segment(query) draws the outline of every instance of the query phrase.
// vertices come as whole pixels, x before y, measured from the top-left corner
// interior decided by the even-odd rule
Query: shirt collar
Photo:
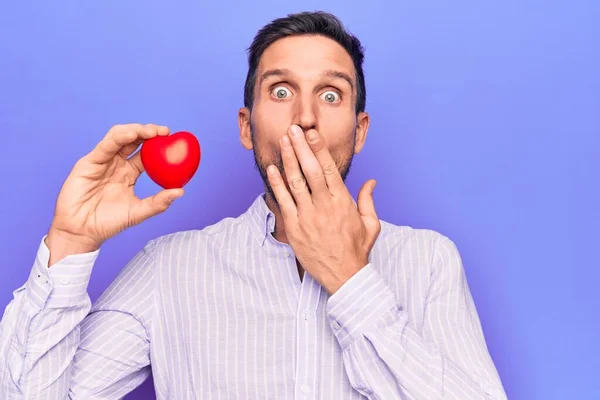
[[[247,222],[252,233],[260,246],[262,247],[268,235],[275,231],[275,215],[267,206],[265,198],[265,191],[259,194],[251,205],[244,214],[244,217]],[[357,205],[353,198],[353,204]]]
[[[252,204],[248,209],[244,215],[245,218],[253,235],[260,246],[263,246],[268,234],[274,232],[275,226],[275,215],[268,207],[265,200],[265,192],[258,195]]]

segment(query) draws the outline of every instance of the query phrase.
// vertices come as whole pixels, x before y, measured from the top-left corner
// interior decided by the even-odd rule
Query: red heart
[[[144,141],[141,150],[141,160],[147,174],[154,182],[165,189],[180,188],[187,184],[196,172],[200,163],[201,153],[200,145],[197,139],[192,133],[184,131],[180,131],[167,136],[158,136]]]

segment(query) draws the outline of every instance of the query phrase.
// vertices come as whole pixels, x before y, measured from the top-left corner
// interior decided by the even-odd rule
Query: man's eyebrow
[[[262,73],[259,80],[259,87],[263,81],[272,76],[285,77],[292,75],[291,71],[288,69],[270,69]],[[327,77],[345,80],[350,86],[353,91],[354,85],[352,78],[347,74],[343,72],[335,70],[329,70],[325,71],[323,75]]]
[[[287,69],[269,69],[271,70],[267,70],[261,74],[259,81],[259,86],[261,85],[263,81],[272,76],[286,77],[287,76],[291,75],[291,71]]]
[[[343,72],[335,70],[328,70],[324,73],[324,77],[325,76],[333,78],[342,79],[346,81],[350,86],[353,91],[354,89],[354,84],[352,78],[347,74]]]

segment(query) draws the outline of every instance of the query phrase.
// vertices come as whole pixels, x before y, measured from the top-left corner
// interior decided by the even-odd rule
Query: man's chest
[[[290,398],[294,393],[318,395],[316,391],[333,390],[336,395],[342,390],[352,390],[344,371],[342,354],[325,312],[327,293],[306,273],[301,282],[294,262],[291,272],[266,270],[257,277],[233,271],[210,272],[202,278],[189,273],[189,281],[182,281],[173,286],[167,285],[163,288],[156,315],[158,323],[152,331],[153,367],[168,372],[163,384],[178,386],[173,382],[182,379],[187,382],[180,387],[202,387],[202,393],[222,392],[225,398]],[[179,371],[176,377],[168,371]]]

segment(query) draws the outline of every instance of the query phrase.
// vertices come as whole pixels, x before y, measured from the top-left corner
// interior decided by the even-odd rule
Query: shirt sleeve
[[[370,399],[506,399],[506,395],[495,367],[488,352],[480,322],[466,279],[461,259],[455,244],[446,237],[440,235],[434,260],[431,284],[425,306],[423,332],[418,332],[408,324],[410,316],[397,301],[394,294],[371,263],[367,264],[330,297],[327,306],[327,314],[333,331],[343,351],[344,363],[349,380],[355,389]]]
[[[155,251],[156,241],[151,241],[133,257],[94,304],[90,313],[81,324],[81,341],[73,360],[71,381],[69,395],[71,399],[115,399],[123,397],[139,386],[151,375],[150,358],[150,334],[155,306],[154,275]]]
[[[0,364],[2,368],[0,375],[0,399],[74,399],[87,398],[108,399],[121,398],[141,384],[149,375],[149,338],[147,330],[150,324],[153,298],[152,268],[154,243],[150,241],[125,267],[93,306],[87,293],[87,288],[93,266],[100,251],[68,256],[48,269],[49,251],[43,239],[27,283],[14,291],[14,298],[5,310],[0,326]]]
[[[89,253],[69,255],[48,269],[49,251],[43,236],[32,268],[26,283],[13,292],[13,299],[5,309],[0,325],[0,398],[5,399],[21,398],[34,399],[41,398],[48,399],[59,398],[64,399],[68,391],[70,375],[69,365],[79,342],[79,322],[83,320],[90,309],[91,303],[87,289],[93,266],[100,250]]]

